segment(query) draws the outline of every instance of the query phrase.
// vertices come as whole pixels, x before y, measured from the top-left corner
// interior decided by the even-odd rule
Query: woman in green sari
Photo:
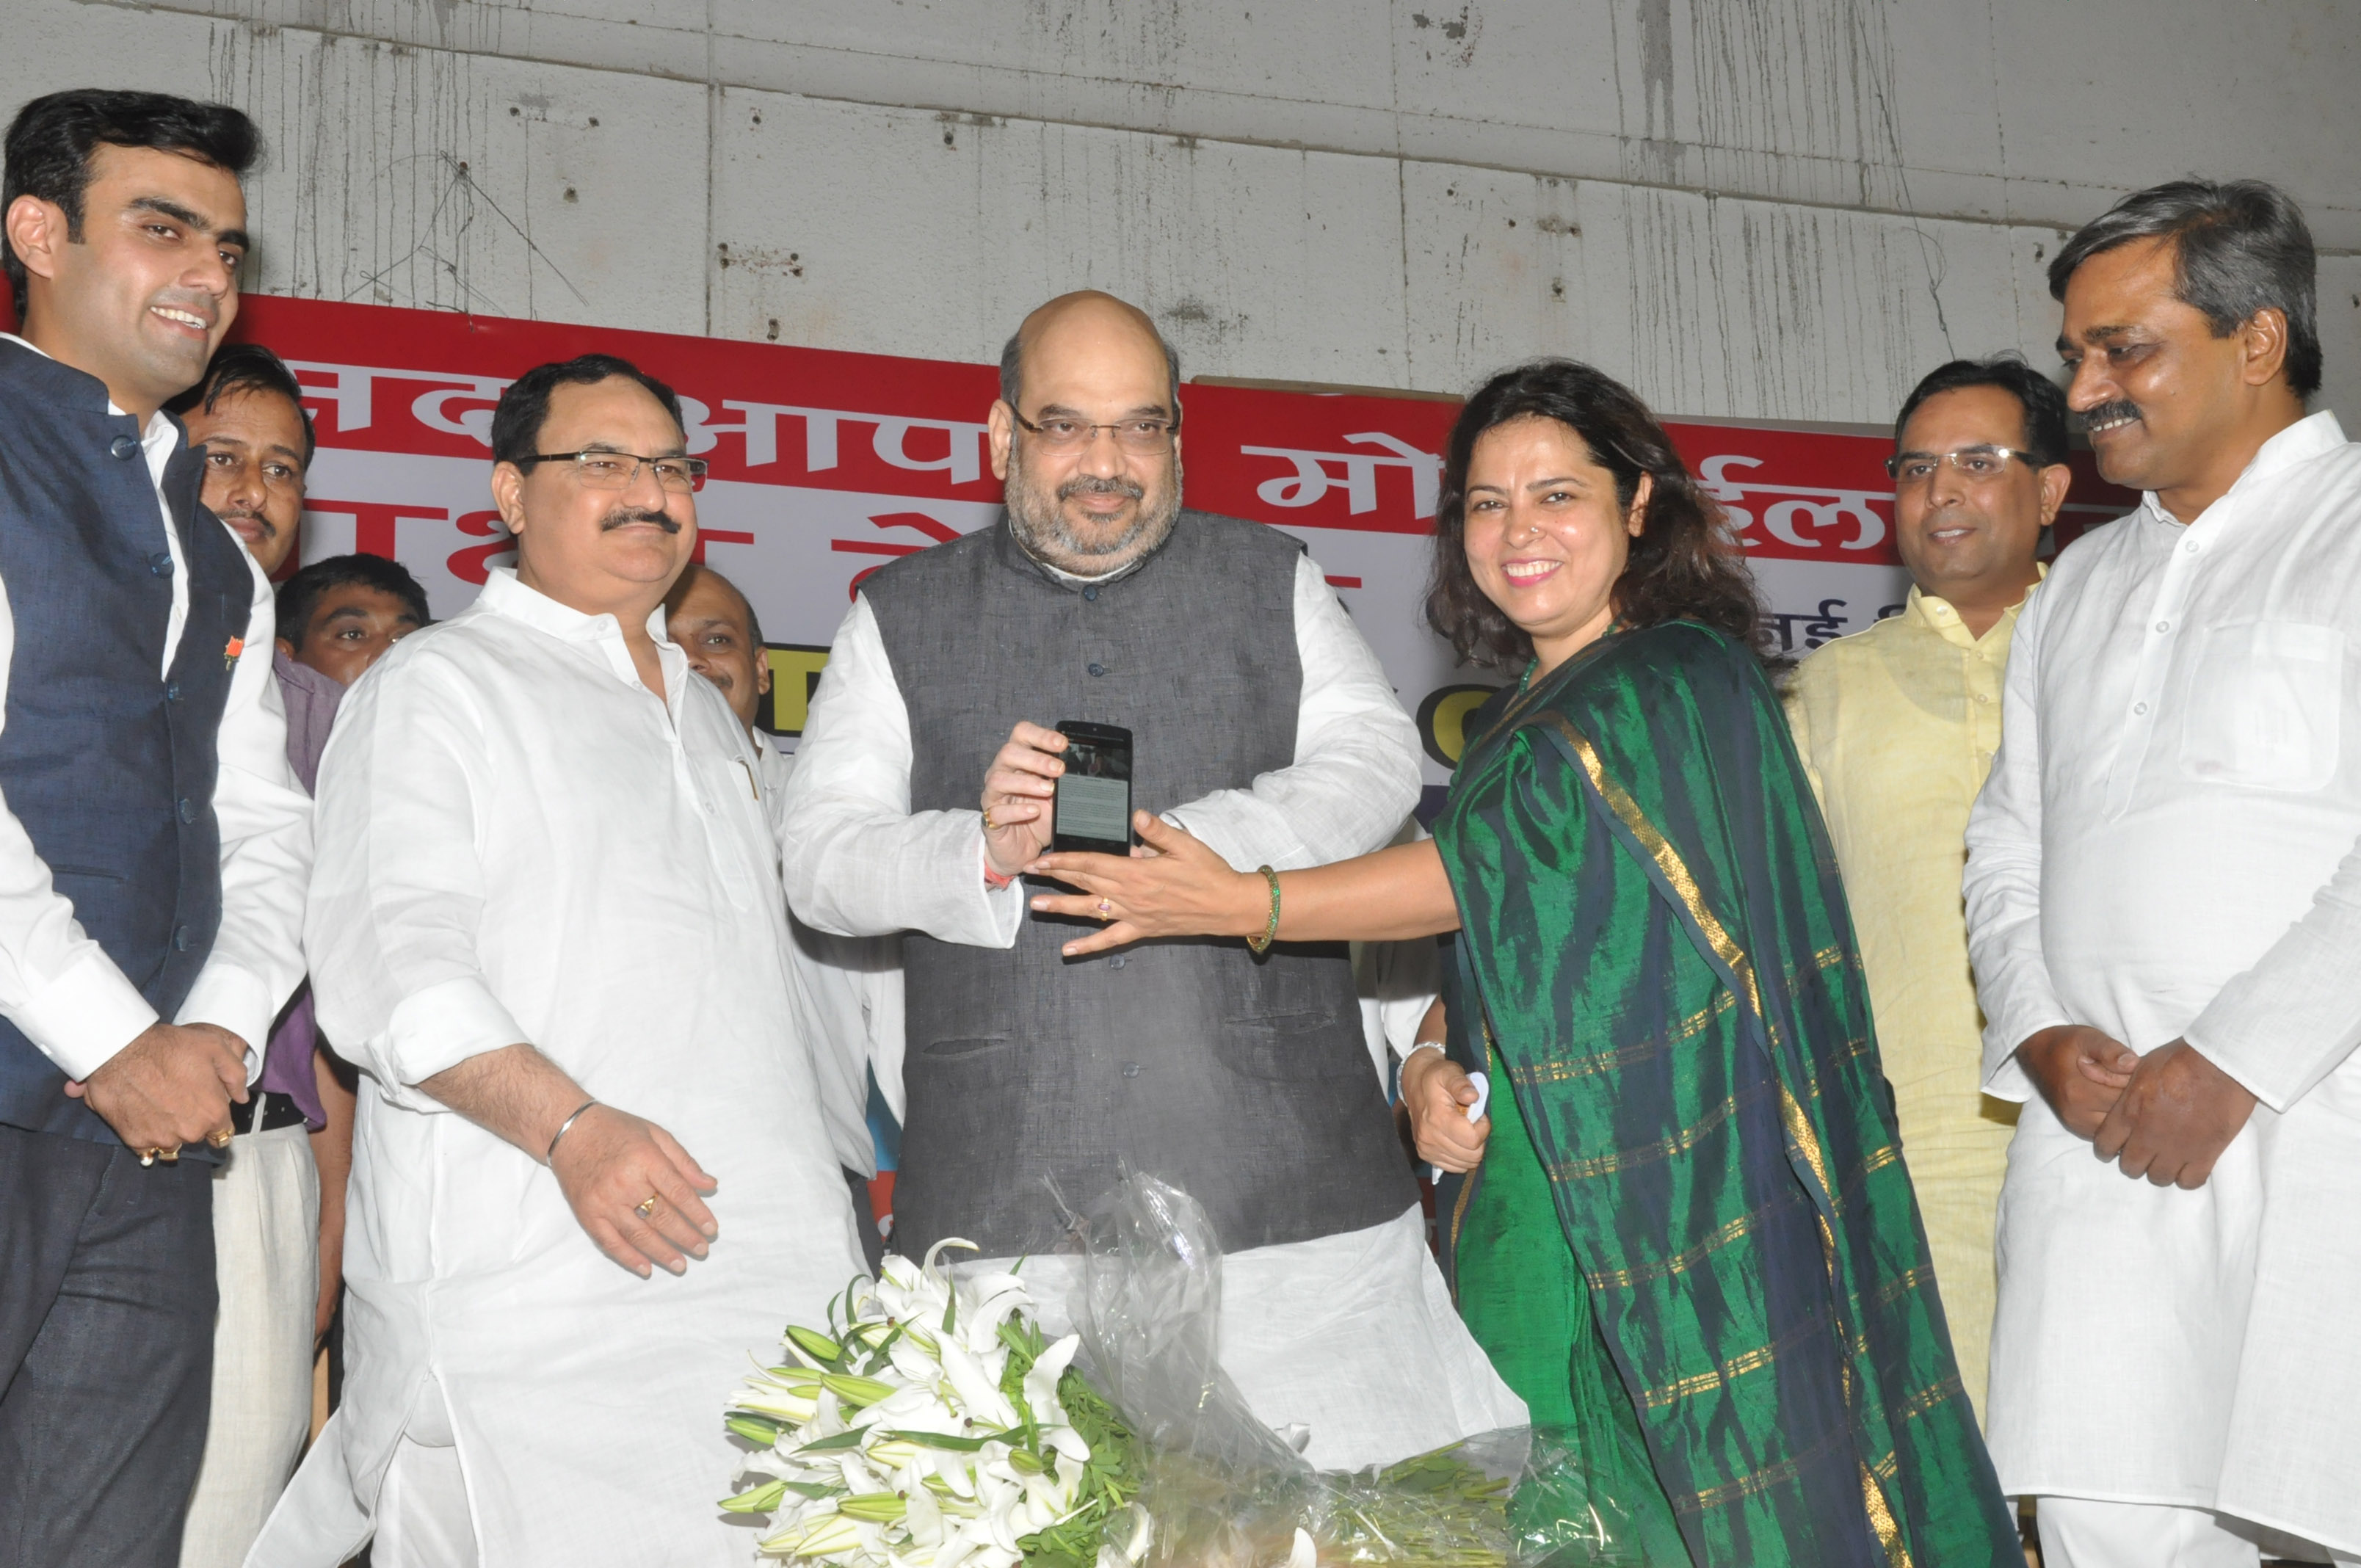
[[[1295,941],[1404,938],[1456,930],[1456,986],[1446,992],[1454,1053],[1414,1052],[1402,1079],[1422,1155],[1474,1175],[1453,1212],[1456,1291],[1470,1328],[1543,1427],[1564,1429],[1587,1475],[1542,1504],[1579,1519],[1595,1507],[1636,1561],[1710,1568],[1997,1568],[2022,1563],[2017,1539],[1956,1370],[1874,1042],[1861,969],[1828,839],[1752,645],[1758,607],[1720,518],[1638,398],[1587,365],[1544,360],[1497,376],[1466,405],[1445,457],[1429,617],[1465,656],[1523,674],[1477,711],[1434,839],[1312,871],[1238,873],[1185,833],[1141,813],[1136,858],[1051,854],[1031,868],[1083,892],[1036,898],[1034,907],[1107,921],[1070,953],[1184,933]],[[1472,1062],[1489,1067],[1492,1115],[1470,1124]]]

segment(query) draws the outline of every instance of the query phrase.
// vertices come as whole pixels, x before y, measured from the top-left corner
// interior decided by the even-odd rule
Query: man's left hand
[[[2145,1177],[2156,1186],[2175,1185],[2192,1190],[2205,1184],[2219,1156],[2248,1121],[2257,1102],[2255,1096],[2183,1040],[2177,1039],[2141,1057],[2129,1082],[2096,1133],[2093,1146],[2101,1157],[2116,1159],[2126,1177]]]

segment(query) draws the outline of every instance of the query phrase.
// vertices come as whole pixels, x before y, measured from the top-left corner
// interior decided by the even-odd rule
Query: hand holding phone
[[[1038,724],[1019,722],[987,768],[980,796],[987,865],[996,876],[1011,878],[1049,849],[1055,782],[1063,769],[1064,737]]]
[[[1127,855],[1132,845],[1131,817],[1132,735],[1127,728],[1069,719],[1058,727],[1068,744],[1061,759],[1065,765],[1055,784],[1052,848],[1059,851]]]

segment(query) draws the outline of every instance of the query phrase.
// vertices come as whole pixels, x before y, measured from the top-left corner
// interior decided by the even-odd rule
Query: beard
[[[1101,577],[1129,567],[1154,552],[1170,536],[1181,509],[1181,469],[1176,450],[1167,480],[1153,490],[1128,477],[1108,478],[1077,476],[1046,493],[1030,480],[1024,468],[1021,444],[1011,446],[1005,504],[1011,530],[1029,555],[1057,569],[1076,576]],[[1122,494],[1137,502],[1129,524],[1113,535],[1084,536],[1076,531],[1062,510],[1066,500],[1085,494]]]

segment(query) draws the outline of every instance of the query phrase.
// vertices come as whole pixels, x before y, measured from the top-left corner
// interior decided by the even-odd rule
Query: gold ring
[[[983,828],[986,833],[996,831],[990,810],[987,806],[982,813]]]
[[[231,1143],[235,1135],[234,1127],[225,1126],[214,1130],[207,1135],[205,1142],[212,1147],[217,1150],[226,1148]]]
[[[1098,902],[1097,912],[1103,920],[1112,918],[1112,907],[1110,900],[1103,898]]]
[[[635,1211],[644,1218],[651,1218],[658,1206],[659,1197],[652,1193],[646,1200],[635,1206]]]
[[[143,1168],[150,1167],[164,1155],[164,1150],[158,1146],[152,1146],[140,1151],[139,1162]]]

